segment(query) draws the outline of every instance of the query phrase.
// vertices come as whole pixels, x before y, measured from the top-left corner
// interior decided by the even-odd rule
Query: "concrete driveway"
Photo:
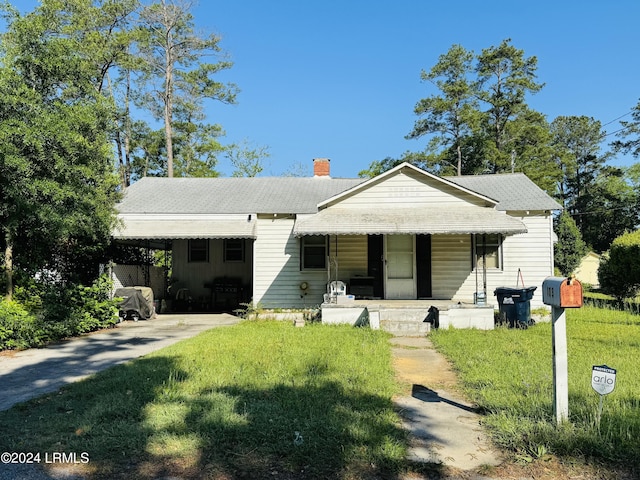
[[[28,350],[0,355],[0,411],[8,409],[15,404],[56,390],[65,385],[79,380],[99,371],[144,355],[200,333],[212,328],[237,324],[241,319],[228,314],[205,315],[195,314],[184,315],[172,314],[163,314],[154,319],[138,321],[124,321],[115,328],[64,341],[44,348]]]

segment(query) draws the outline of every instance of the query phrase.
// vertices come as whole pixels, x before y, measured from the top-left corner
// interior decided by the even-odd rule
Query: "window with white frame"
[[[502,235],[498,234],[473,234],[473,267],[481,269],[483,268],[483,263],[486,269],[502,269]]]
[[[325,236],[314,235],[312,236],[305,236],[301,238],[301,269],[305,270],[312,269],[326,269],[327,242]]]
[[[224,239],[224,262],[228,263],[237,262],[244,262],[245,258],[245,243],[243,239]]]
[[[188,261],[191,263],[205,263],[209,261],[209,239],[190,239],[188,242]]]

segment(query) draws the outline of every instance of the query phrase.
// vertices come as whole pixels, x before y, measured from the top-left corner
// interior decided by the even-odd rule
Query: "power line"
[[[624,127],[612,132],[608,133],[605,134],[605,138],[606,137],[616,134],[620,132],[628,129],[632,127],[632,125],[628,125]]]
[[[633,111],[630,111],[626,113],[606,123],[602,125],[603,127],[612,123],[633,113]]]

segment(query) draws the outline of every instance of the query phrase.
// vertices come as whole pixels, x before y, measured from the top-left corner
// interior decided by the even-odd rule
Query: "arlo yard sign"
[[[592,366],[592,388],[601,395],[608,395],[614,390],[616,381],[616,370],[611,368],[606,365]]]

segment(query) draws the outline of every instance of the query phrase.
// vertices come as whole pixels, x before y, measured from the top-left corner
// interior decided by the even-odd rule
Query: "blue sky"
[[[412,109],[418,100],[436,92],[420,80],[420,71],[429,69],[455,43],[477,53],[510,37],[514,46],[538,58],[538,80],[546,84],[541,92],[527,99],[530,106],[546,115],[549,121],[560,115],[587,115],[601,121],[607,133],[620,129],[618,121],[610,122],[630,112],[640,99],[638,50],[640,45],[637,23],[640,13],[638,0],[598,1],[510,1],[344,0],[239,0],[229,1],[201,0],[194,10],[197,27],[222,36],[221,45],[235,65],[218,78],[239,85],[238,105],[208,104],[209,121],[221,124],[227,132],[226,142],[250,141],[253,145],[270,147],[263,175],[279,175],[298,166],[311,169],[313,157],[330,157],[332,177],[353,177],[373,161],[423,149],[427,140],[405,140],[416,119]],[[619,157],[610,163],[625,166],[637,160]],[[19,8],[32,9],[35,1],[14,1]],[[222,160],[218,168],[228,176],[232,169]]]

